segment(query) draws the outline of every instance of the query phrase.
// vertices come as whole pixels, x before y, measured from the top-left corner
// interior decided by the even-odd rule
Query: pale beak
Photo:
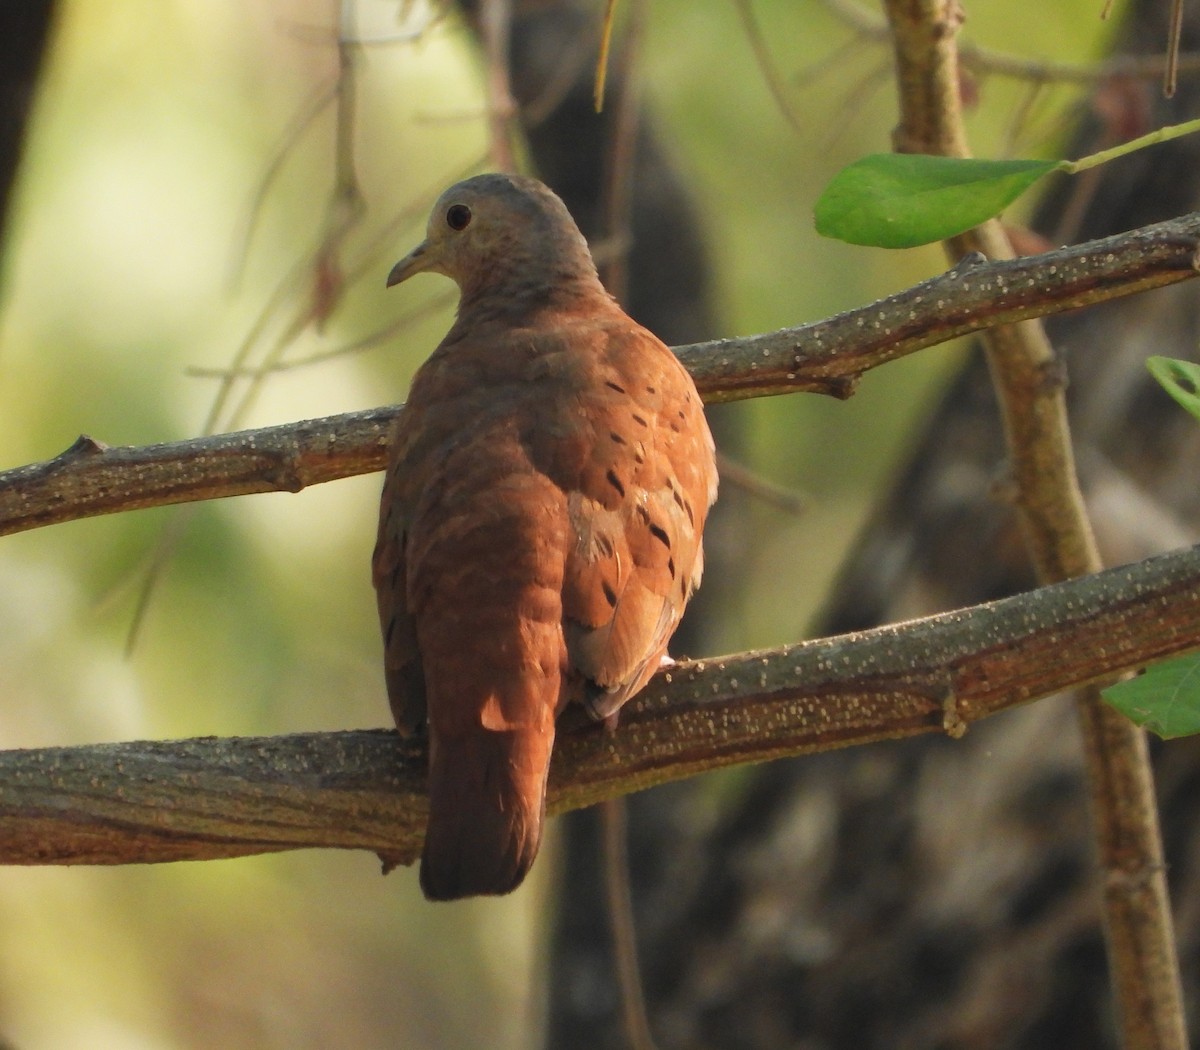
[[[427,243],[421,243],[393,267],[388,276],[386,286],[391,287],[405,280],[415,274],[426,270],[431,260],[428,254]]]

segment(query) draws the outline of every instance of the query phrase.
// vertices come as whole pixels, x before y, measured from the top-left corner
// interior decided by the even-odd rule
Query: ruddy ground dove
[[[433,208],[425,241],[390,271],[389,287],[423,271],[452,277],[462,293],[454,326],[418,372],[392,434],[373,565],[391,709],[401,732],[417,732],[428,723],[430,809],[420,873],[421,887],[431,900],[509,892],[521,883],[539,849],[556,718],[569,701],[581,702],[595,719],[609,719],[658,669],[689,597],[701,579],[703,525],[717,488],[713,443],[695,385],[678,360],[659,339],[629,318],[602,285],[586,243],[560,198],[535,179],[487,173],[447,189]]]

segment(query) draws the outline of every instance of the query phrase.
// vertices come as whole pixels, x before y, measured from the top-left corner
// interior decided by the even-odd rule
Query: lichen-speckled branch
[[[993,326],[1070,309],[1185,280],[1196,275],[1200,213],[1037,256],[1003,261],[965,260],[948,272],[875,303],[819,322],[760,335],[676,347],[707,401],[714,402],[801,391],[850,396],[859,377],[868,370],[931,345]],[[99,514],[266,491],[296,491],[312,484],[383,469],[386,431],[398,408],[390,407],[249,431],[138,448],[105,446],[86,437],[53,460],[0,472],[0,535]]]
[[[560,812],[714,768],[929,732],[962,734],[972,722],[1023,702],[1200,646],[1200,548],[1192,548],[978,607],[856,634],[723,658],[676,664],[622,709],[619,732],[565,726],[556,745],[549,800],[551,812]],[[406,864],[418,854],[425,821],[427,756],[419,743],[402,741],[393,731],[376,730],[272,737],[143,742],[0,752],[0,864],[109,864],[211,859],[309,847],[365,849]]]

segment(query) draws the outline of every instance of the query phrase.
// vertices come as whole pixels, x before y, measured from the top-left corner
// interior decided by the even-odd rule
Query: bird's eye
[[[470,208],[462,204],[454,204],[449,207],[446,213],[446,220],[447,224],[452,230],[460,231],[466,228],[470,224],[472,216]]]

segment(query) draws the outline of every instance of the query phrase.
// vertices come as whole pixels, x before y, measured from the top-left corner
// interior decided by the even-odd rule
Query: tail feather
[[[538,852],[544,819],[546,785],[553,734],[528,730],[489,731],[480,729],[465,735],[446,738],[436,734],[431,738],[430,809],[419,879],[426,897],[432,900],[452,900],[475,895],[495,895],[508,893],[521,884]]]

